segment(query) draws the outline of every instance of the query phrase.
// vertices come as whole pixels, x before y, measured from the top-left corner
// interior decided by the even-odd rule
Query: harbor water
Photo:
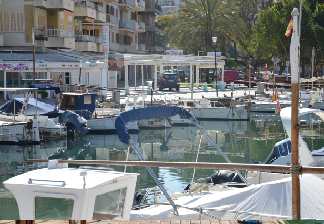
[[[211,121],[201,122],[201,124],[207,131],[209,136],[216,141],[216,145],[211,145],[207,143],[206,136],[201,136],[201,131],[195,127],[176,127],[154,130],[149,129],[140,131],[139,136],[140,145],[143,150],[145,159],[152,161],[183,161],[192,162],[196,160],[200,138],[202,143],[198,157],[198,161],[203,162],[226,162],[222,153],[226,155],[231,162],[244,163],[263,163],[271,151],[274,144],[278,141],[286,138],[279,116],[275,115],[269,115],[266,119],[257,117],[250,121]],[[0,219],[19,219],[17,205],[15,200],[10,193],[4,187],[2,182],[13,176],[41,166],[45,166],[47,164],[39,164],[27,165],[22,162],[27,159],[67,159],[90,160],[125,160],[127,155],[127,145],[120,142],[117,135],[88,135],[81,138],[48,142],[37,146],[0,146]],[[193,174],[193,169],[182,169],[154,168],[154,171],[170,193],[181,192],[191,181]],[[137,190],[148,188],[154,188],[155,184],[144,168],[139,168],[129,167],[126,172],[136,172],[140,173]],[[205,178],[213,174],[214,170],[196,170],[195,179]],[[324,142],[320,137],[311,141],[316,149]],[[137,160],[136,154],[130,151],[129,160]],[[110,168],[120,171],[124,170],[123,166],[115,166]],[[56,218],[60,218],[58,213]]]

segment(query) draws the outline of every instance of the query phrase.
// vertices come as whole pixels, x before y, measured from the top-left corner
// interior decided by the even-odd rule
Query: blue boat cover
[[[195,120],[191,114],[183,108],[174,106],[151,106],[153,107],[148,107],[136,109],[121,113],[115,122],[115,127],[118,135],[121,142],[128,144],[129,142],[129,135],[128,130],[126,126],[127,123],[131,121],[136,121],[156,118],[157,119],[162,119],[171,117],[177,115],[184,119],[190,119]]]
[[[54,90],[56,94],[60,93],[61,92],[59,87],[57,86],[45,83],[35,83],[37,84],[33,84],[29,87],[33,88],[37,88],[39,90]]]

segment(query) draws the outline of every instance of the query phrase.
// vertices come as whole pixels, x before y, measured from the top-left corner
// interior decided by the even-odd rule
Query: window
[[[119,43],[120,43],[120,34],[117,33],[116,36],[116,42]]]
[[[65,75],[65,83],[66,85],[70,85],[71,83],[70,73],[68,72],[66,72]]]
[[[84,95],[84,104],[86,105],[88,105],[92,104],[92,100],[91,95]]]
[[[123,215],[123,211],[125,200],[126,192],[126,188],[125,188],[110,192],[100,195],[97,196],[95,201],[94,214],[93,216],[94,220],[103,219],[112,219],[116,217],[119,217]]]
[[[71,219],[72,215],[74,202],[72,199],[60,198],[40,197],[36,197],[35,200],[35,219],[44,219],[42,220],[49,219]]]
[[[63,95],[63,98],[61,104],[61,109],[66,110],[74,110],[75,108],[75,97],[73,96]]]

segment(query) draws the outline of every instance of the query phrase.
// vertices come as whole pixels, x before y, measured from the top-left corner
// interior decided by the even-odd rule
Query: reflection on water
[[[11,195],[3,187],[2,182],[10,177],[34,168],[40,167],[38,164],[27,166],[23,164],[23,160],[32,158],[45,159],[78,159],[82,160],[86,159],[115,160],[125,160],[127,151],[127,146],[120,142],[117,135],[89,135],[74,141],[61,141],[51,142],[37,146],[29,147],[7,146],[0,146],[0,219],[18,219],[17,205]],[[263,162],[266,158],[273,146],[275,142],[285,138],[280,121],[278,117],[272,117],[267,121],[262,121],[256,120],[249,122],[202,122],[201,125],[206,128],[209,136],[216,142],[216,146],[208,143],[205,136],[202,136],[202,142],[198,161],[211,162],[225,162],[223,156],[219,153],[219,149],[227,155],[231,162],[250,163]],[[139,135],[140,146],[143,150],[144,156],[146,160],[175,161],[195,161],[197,153],[199,140],[201,136],[201,132],[196,127],[173,127],[168,129],[156,130],[142,130]],[[191,181],[193,169],[165,169],[153,168],[160,180],[165,184],[168,191],[172,192],[180,191]],[[133,172],[137,172],[141,174],[138,180],[138,189],[156,186],[144,168],[139,168],[129,167],[126,171]],[[213,170],[196,170],[196,178],[206,177],[212,174]],[[129,160],[137,160],[136,154],[131,152]],[[123,171],[124,167],[114,167],[115,170]]]

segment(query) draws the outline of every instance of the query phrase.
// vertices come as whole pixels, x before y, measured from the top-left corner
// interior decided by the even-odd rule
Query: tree
[[[253,29],[253,35],[250,42],[250,52],[253,52],[253,55],[259,62],[270,63],[272,57],[276,57],[280,58],[282,70],[285,66],[285,62],[289,59],[289,53],[290,39],[284,36],[288,23],[291,18],[291,12],[294,7],[299,7],[299,0],[281,0],[270,7],[261,11],[257,17],[256,24]],[[323,5],[315,1],[304,1],[302,16],[301,52],[301,61],[304,65],[310,63],[311,54],[311,50],[314,46],[318,51],[318,52],[323,54],[323,49],[324,29],[323,24],[324,9]]]
[[[189,53],[195,53],[200,50],[209,51],[213,51],[214,47],[212,43],[212,36],[218,36],[218,49],[224,51],[229,41],[233,41],[235,38],[234,32],[238,32],[240,28],[237,24],[240,24],[240,19],[237,13],[239,4],[237,0],[230,0],[226,1],[222,0],[184,0],[184,6],[177,14],[164,16],[158,18],[158,25],[162,30],[166,32],[170,45],[176,47],[183,49]]]

